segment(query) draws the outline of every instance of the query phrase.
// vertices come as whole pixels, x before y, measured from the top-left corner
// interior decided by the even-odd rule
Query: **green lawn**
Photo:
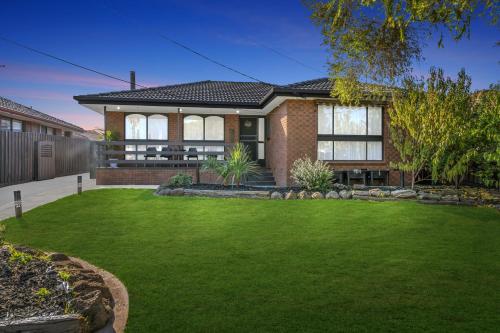
[[[261,201],[257,200],[156,197],[148,190],[112,190],[85,191],[82,196],[71,196],[26,213],[22,221],[7,220],[7,240],[47,250],[58,251],[83,258],[117,275],[127,286],[131,302],[128,332],[303,332],[403,332],[407,331],[444,332],[498,332],[500,325],[500,214],[494,209],[444,206],[428,206],[411,202],[317,201]]]

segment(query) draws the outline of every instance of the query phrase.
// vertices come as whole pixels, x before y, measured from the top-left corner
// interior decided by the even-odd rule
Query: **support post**
[[[400,171],[400,185],[401,187],[405,187],[405,176],[404,171]]]
[[[80,175],[81,176],[77,176],[77,191],[78,195],[81,195],[82,191],[82,176]]]
[[[22,208],[21,191],[19,190],[15,191],[14,192],[14,201],[15,215],[17,219],[20,219],[22,216]]]

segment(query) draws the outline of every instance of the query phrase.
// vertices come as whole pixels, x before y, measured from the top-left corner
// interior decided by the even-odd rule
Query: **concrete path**
[[[77,193],[77,175],[72,175],[48,180],[32,182],[9,186],[0,188],[0,221],[7,218],[14,216],[13,191],[21,189],[23,212],[73,194]],[[102,188],[148,188],[153,189],[157,187],[153,185],[107,186],[96,186],[95,180],[89,179],[89,173],[82,174],[83,191],[88,190]]]

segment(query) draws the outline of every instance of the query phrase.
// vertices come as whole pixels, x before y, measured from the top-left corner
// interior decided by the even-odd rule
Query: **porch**
[[[189,141],[135,140],[125,140],[121,141],[104,141],[95,143],[95,176],[97,185],[124,185],[128,184],[147,185],[156,185],[167,183],[174,176],[179,173],[187,174],[192,177],[193,183],[198,184],[219,184],[221,181],[215,173],[202,169],[203,162],[210,158],[215,158],[223,163],[234,145],[233,143]],[[244,184],[255,186],[274,186],[275,182],[271,172],[263,167],[258,176],[252,176],[245,180]]]

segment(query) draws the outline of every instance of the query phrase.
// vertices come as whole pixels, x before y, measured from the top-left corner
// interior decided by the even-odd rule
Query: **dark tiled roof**
[[[162,86],[160,87],[121,91],[79,96],[74,97],[79,101],[93,99],[105,101],[107,100],[138,101],[151,101],[177,103],[210,104],[259,105],[259,103],[271,90],[273,85],[264,83],[250,82],[207,81],[200,81],[191,83]]]
[[[295,83],[285,86],[285,87],[289,88],[305,90],[323,90],[328,92],[331,90],[332,86],[332,81],[328,78],[318,78],[320,79],[309,80]]]
[[[29,118],[33,118],[36,120],[48,122],[55,124],[81,132],[85,131],[82,128],[49,115],[46,114],[8,99],[0,96],[0,108],[1,108],[22,114]]]
[[[178,105],[197,105],[240,106],[254,108],[260,108],[272,100],[275,94],[283,96],[302,96],[329,97],[332,86],[332,80],[328,78],[322,78],[285,85],[277,85],[265,83],[251,82],[204,81],[133,90],[129,90],[78,96],[73,97],[82,104],[119,103],[133,103],[139,105],[146,103]],[[370,93],[367,88],[367,98],[377,100]]]

